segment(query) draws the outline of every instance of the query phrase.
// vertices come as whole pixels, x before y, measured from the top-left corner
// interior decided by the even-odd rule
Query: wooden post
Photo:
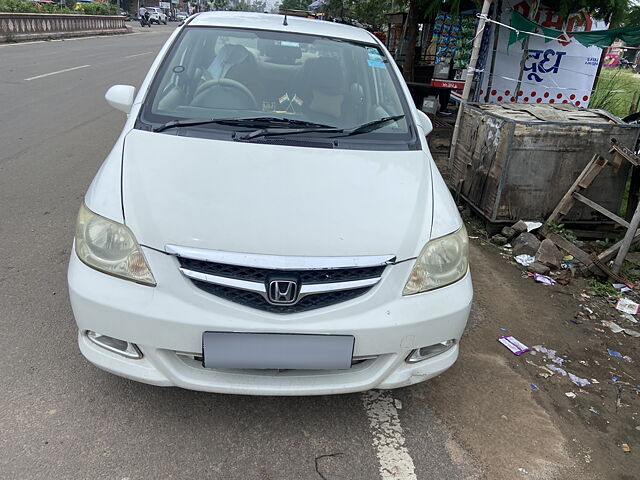
[[[640,102],[640,92],[636,91],[635,90],[630,108],[629,115],[631,115],[638,112],[638,105]]]
[[[462,116],[463,107],[468,101],[475,74],[475,69],[478,59],[487,17],[492,0],[484,0],[484,2],[474,41],[470,60],[467,69],[465,84],[458,111],[457,118],[452,138],[449,160],[449,167],[452,167],[459,134],[459,127]]]
[[[640,205],[638,205],[630,223],[630,226],[626,233],[613,265],[612,269],[615,273],[619,272],[632,244],[633,239],[635,235],[636,231],[640,225]]]
[[[530,35],[527,35],[523,47],[523,51],[520,62],[520,66],[519,73],[515,89],[515,102],[513,103],[518,103],[519,97],[520,97],[519,93],[522,85],[522,78],[524,74],[524,70],[525,64],[529,54],[528,53],[529,49]],[[528,19],[534,21],[539,7],[539,2],[537,3],[532,3],[531,9],[529,13]]]

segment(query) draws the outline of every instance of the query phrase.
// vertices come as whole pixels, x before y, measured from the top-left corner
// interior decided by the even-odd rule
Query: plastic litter
[[[542,226],[543,224],[540,222],[527,221],[523,222],[527,225],[527,231],[530,232],[536,230]]]
[[[536,391],[540,389],[534,384],[532,382],[530,385],[532,389],[532,390]]]
[[[623,359],[629,363],[633,363],[633,361],[631,357],[626,355],[624,357],[623,355]]]
[[[631,450],[628,444],[624,443],[621,446],[622,450],[625,452],[630,452]]]
[[[503,327],[499,327],[500,330],[504,332],[508,331],[508,328]]]
[[[519,264],[525,267],[529,266],[535,262],[535,257],[526,254],[522,254],[514,257],[514,260]]]
[[[597,379],[593,378],[591,380],[592,385],[593,384],[599,384],[599,381]]]
[[[546,358],[559,365],[563,365],[564,359],[557,356],[557,350],[548,349],[540,345],[537,345],[532,347],[537,352],[545,354]]]
[[[617,303],[615,304],[615,308],[620,311],[633,315],[637,313],[640,308],[639,304],[629,299],[623,297],[619,299]]]
[[[616,351],[611,349],[607,349],[607,353],[608,352],[610,356],[615,357],[622,358],[623,356],[622,354]]]
[[[534,280],[537,282],[542,283],[548,285],[552,285],[556,284],[556,281],[550,277],[545,275],[535,274],[534,275]]]
[[[503,336],[498,338],[498,341],[506,347],[513,353],[516,355],[520,355],[532,349],[530,348],[520,342],[512,336]]]
[[[592,406],[589,409],[589,411],[597,415],[600,415],[600,412]]]
[[[620,314],[622,315],[620,316],[624,319],[634,324],[638,324],[638,320],[633,316],[627,313]]]
[[[612,284],[615,289],[623,293],[630,292],[632,292],[632,289],[626,285],[624,284],[619,283],[616,283]]]
[[[625,329],[613,322],[604,320],[601,324],[607,327],[614,333],[619,333],[624,331]]]
[[[618,379],[618,377],[615,377],[615,376],[610,379],[614,382],[616,382]]]
[[[589,380],[579,377],[569,372],[566,372],[568,376],[575,385],[582,387],[586,386],[590,384]]]
[[[552,364],[545,365],[548,369],[561,374],[563,376],[568,376],[571,381],[576,385],[580,387],[590,385],[590,381],[586,379],[577,376],[557,366]]]
[[[566,396],[569,398],[574,399],[576,398],[576,394],[572,392],[566,392],[565,395]]]

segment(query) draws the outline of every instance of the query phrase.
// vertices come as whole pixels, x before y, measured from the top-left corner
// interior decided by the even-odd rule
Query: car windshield
[[[169,122],[174,126],[180,121],[195,120],[276,118],[282,120],[274,128],[283,128],[320,126],[352,131],[360,126],[386,119],[348,138],[361,142],[367,139],[404,143],[415,141],[407,105],[389,61],[377,46],[330,38],[284,32],[208,27],[186,27],[176,41],[157,74],[141,111],[140,120],[153,128],[161,128]],[[238,130],[237,121],[235,127],[219,122],[196,127],[204,131]],[[316,136],[328,136],[329,132],[316,132]]]

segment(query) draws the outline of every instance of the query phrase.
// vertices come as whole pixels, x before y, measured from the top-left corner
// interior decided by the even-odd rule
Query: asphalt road
[[[0,479],[74,478],[137,479],[183,478],[258,479],[455,479],[481,475],[470,458],[455,442],[428,402],[421,401],[430,383],[388,393],[301,398],[275,398],[216,395],[139,384],[102,372],[84,360],[77,348],[75,325],[67,296],[66,273],[76,214],[87,187],[118,135],[125,117],[105,104],[104,93],[112,84],[140,84],[154,57],[175,26],[169,25],[127,35],[0,46],[0,456]],[[397,473],[381,471],[381,465]]]

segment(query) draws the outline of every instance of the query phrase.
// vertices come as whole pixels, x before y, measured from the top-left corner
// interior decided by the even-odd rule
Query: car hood
[[[141,244],[163,250],[167,244],[245,253],[303,256],[395,255],[399,259],[410,258],[419,252],[430,233],[433,198],[429,157],[422,151],[385,152],[380,151],[324,149],[202,139],[133,130],[126,136],[123,153],[122,192],[125,221]]]

